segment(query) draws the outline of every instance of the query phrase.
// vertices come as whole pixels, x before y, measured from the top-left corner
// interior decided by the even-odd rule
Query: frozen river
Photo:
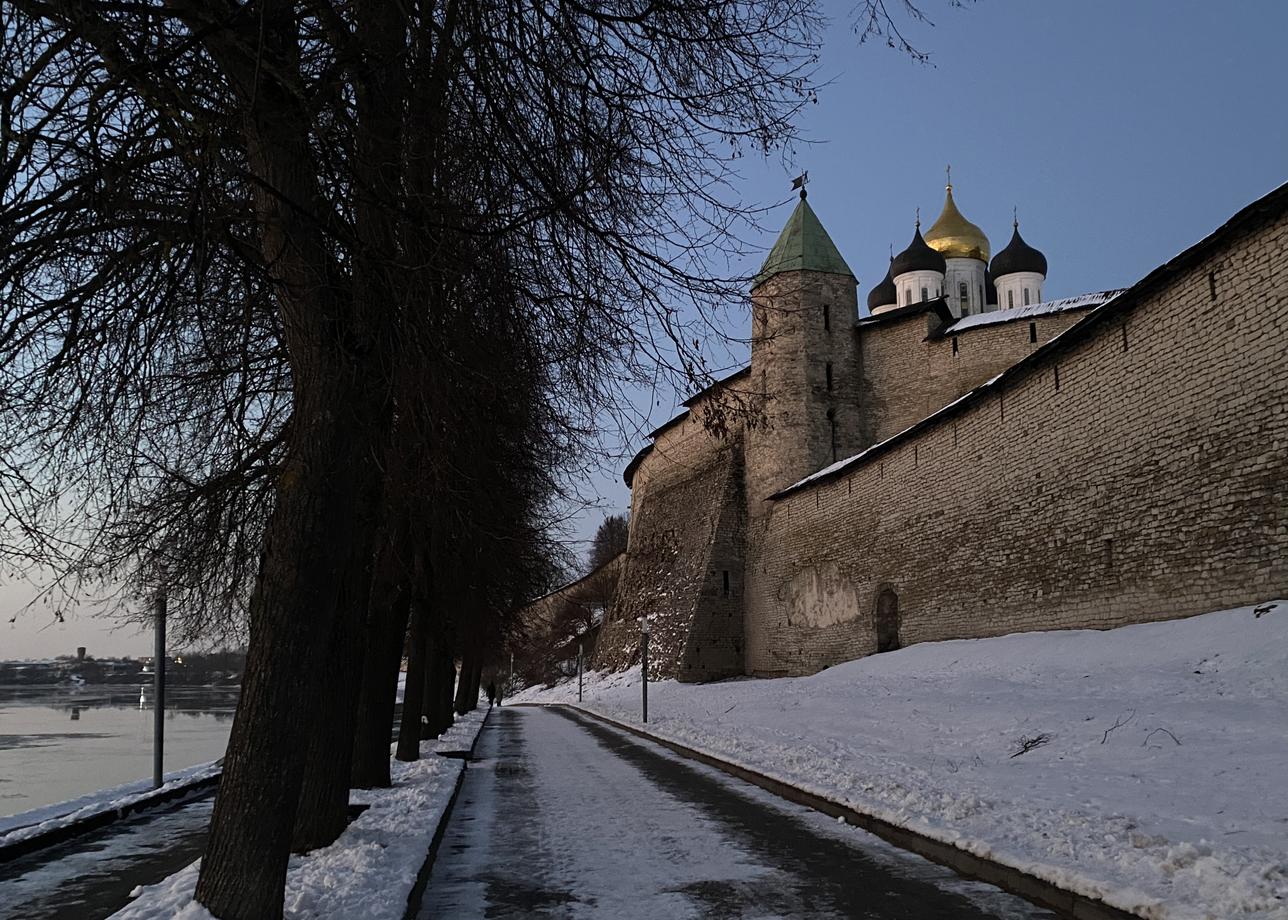
[[[153,696],[150,685],[83,685],[75,687],[0,687],[0,818],[101,790],[152,776]],[[222,757],[227,742],[239,689],[168,687],[164,767],[167,772]]]

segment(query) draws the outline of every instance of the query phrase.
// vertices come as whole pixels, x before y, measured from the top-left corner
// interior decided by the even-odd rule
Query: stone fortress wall
[[[858,328],[860,347],[860,404],[863,410],[862,449],[893,436],[1018,362],[1086,315],[1083,309],[1038,315],[1007,322],[972,325],[955,334],[945,334],[945,315],[926,309],[891,318],[864,321]]]
[[[603,627],[592,664],[599,670],[617,670],[639,663],[641,616],[649,615],[651,674],[701,680],[741,673],[743,659],[742,548],[746,501],[743,492],[743,440],[740,426],[722,437],[712,432],[706,404],[728,399],[727,387],[717,386],[675,419],[654,432],[654,442],[628,467],[632,496],[628,550],[613,608]]]
[[[1030,316],[954,319],[941,307],[921,305],[857,322],[835,275],[786,271],[753,294],[753,310],[769,302],[769,331],[757,321],[752,367],[688,400],[686,412],[662,427],[626,471],[633,492],[630,542],[614,608],[602,632],[594,667],[616,669],[638,661],[640,615],[650,613],[653,674],[698,681],[738,674],[804,674],[878,650],[878,607],[897,644],[1052,628],[1098,628],[1191,614],[1288,594],[1288,283],[1285,277],[1287,186],[1241,212],[1225,227],[1103,306]],[[839,400],[858,409],[857,420],[838,414],[841,456],[859,455],[813,477],[831,462],[820,420]],[[710,426],[733,394],[751,397],[762,417],[753,425]],[[834,364],[832,389],[826,386],[825,362]]]
[[[763,532],[749,542],[746,561],[746,671],[762,675],[803,674],[877,651],[877,606],[897,607],[898,643],[989,636],[1024,630],[1100,628],[1193,614],[1288,594],[1288,305],[1286,191],[1282,189],[1239,217],[1215,245],[1201,245],[1164,267],[985,388],[829,476],[779,494]]]

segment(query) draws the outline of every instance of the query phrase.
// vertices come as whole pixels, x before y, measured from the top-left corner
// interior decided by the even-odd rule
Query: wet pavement
[[[105,917],[125,906],[135,885],[157,883],[203,855],[207,826],[213,806],[213,797],[199,801],[140,814],[114,823],[108,830],[79,837],[0,865],[0,920],[39,918],[43,920],[88,920]]]
[[[585,917],[622,918],[905,918],[909,920],[967,920],[978,918],[1053,918],[1051,913],[982,883],[970,881],[860,831],[570,711],[515,707],[493,713],[478,742],[425,893],[420,919]]]

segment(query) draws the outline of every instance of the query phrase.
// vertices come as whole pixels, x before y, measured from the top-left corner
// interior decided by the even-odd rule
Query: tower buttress
[[[758,275],[752,289],[752,385],[760,403],[759,419],[748,431],[745,460],[748,509],[754,517],[762,511],[769,495],[858,450],[860,428],[858,398],[860,376],[857,331],[857,281],[803,196]]]

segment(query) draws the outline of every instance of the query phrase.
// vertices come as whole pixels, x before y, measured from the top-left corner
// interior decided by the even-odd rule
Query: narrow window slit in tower
[[[830,323],[830,304],[823,304],[823,322],[825,331],[830,331],[831,326]]]
[[[953,428],[953,443],[954,447],[958,447],[958,426],[956,421],[954,421]]]
[[[827,417],[830,428],[830,441],[832,462],[836,462],[837,458],[837,438],[835,414],[835,409],[827,409]]]
[[[825,366],[826,376],[826,390],[830,393],[833,389],[833,366],[831,362],[827,362]]]
[[[1056,390],[1060,390],[1060,378],[1058,365],[1054,367],[1054,386]]]
[[[914,444],[914,467],[919,466],[919,446]]]
[[[1213,270],[1208,273],[1209,291],[1211,301],[1215,302],[1217,299],[1215,273]]]
[[[953,356],[957,356],[959,352],[958,338],[954,336],[951,341],[951,348]]]
[[[730,587],[729,572],[725,569],[722,573],[723,581],[723,594],[727,596],[730,592]]]
[[[1122,344],[1122,348],[1123,352],[1127,352],[1129,347],[1127,327],[1126,323],[1124,323],[1121,328]]]
[[[1029,343],[1037,343],[1037,331],[1036,322],[1029,322]]]

